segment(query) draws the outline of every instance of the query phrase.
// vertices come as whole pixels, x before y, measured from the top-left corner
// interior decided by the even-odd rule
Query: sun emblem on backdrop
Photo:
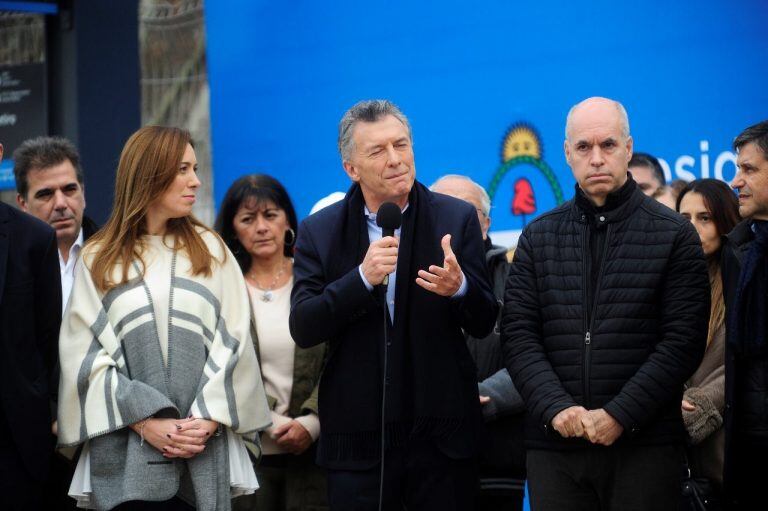
[[[534,128],[526,123],[518,123],[510,127],[505,135],[502,147],[502,161],[506,162],[518,156],[528,156],[539,159],[542,159],[542,147],[539,135]]]
[[[531,124],[524,122],[514,123],[506,132],[501,145],[501,164],[494,174],[487,190],[492,202],[506,174],[512,169],[520,165],[530,165],[539,171],[549,184],[557,205],[564,202],[563,192],[556,175],[543,159],[543,146],[538,132]],[[534,190],[530,180],[522,176],[513,183],[512,201],[509,207],[509,212],[514,216],[520,217],[523,225],[527,224],[527,218],[535,214],[537,210],[536,200]]]

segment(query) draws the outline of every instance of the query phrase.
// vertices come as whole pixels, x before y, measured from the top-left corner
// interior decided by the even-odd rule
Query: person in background
[[[731,184],[738,194],[740,216],[744,219],[728,235],[723,251],[722,269],[724,295],[726,306],[726,391],[724,488],[728,509],[761,509],[765,507],[765,489],[763,472],[760,468],[768,456],[768,414],[765,407],[768,402],[768,119],[747,128],[734,140],[733,147],[737,154],[737,172]]]
[[[501,349],[498,323],[491,333],[482,339],[466,334],[467,346],[477,366],[478,388],[485,424],[482,447],[479,461],[480,488],[477,511],[491,511],[501,509],[509,511],[522,510],[523,506],[525,469],[525,449],[523,443],[523,413],[525,405],[504,365]],[[452,174],[441,177],[430,187],[431,191],[462,199],[475,207],[480,225],[486,252],[486,259],[494,294],[499,304],[503,304],[504,288],[509,268],[506,247],[493,245],[488,233],[491,223],[491,201],[485,189],[466,176]]]
[[[21,209],[47,223],[56,230],[62,299],[62,313],[66,309],[73,285],[75,264],[82,246],[98,229],[96,223],[83,214],[86,206],[83,174],[77,149],[69,140],[59,137],[41,136],[24,141],[13,153],[14,173],[17,192],[17,203]],[[54,458],[52,466],[52,488],[47,493],[50,508],[63,509],[76,509],[76,502],[67,495],[75,464],[59,453]],[[52,381],[57,384],[59,377],[58,356]],[[51,390],[53,401],[57,398],[56,388]],[[52,429],[56,434],[56,422]]]
[[[633,152],[632,156],[628,164],[628,168],[639,189],[646,195],[655,198],[663,193],[666,183],[666,179],[662,168],[657,158],[651,154],[640,152]]]
[[[295,344],[289,330],[290,296],[293,285],[293,245],[296,239],[297,219],[293,205],[284,187],[271,176],[261,174],[241,177],[231,185],[224,197],[215,227],[234,254],[244,275],[251,299],[257,335],[255,340],[265,387],[271,408],[272,426],[262,434],[263,454],[256,471],[260,486],[256,494],[236,500],[234,509],[264,511],[312,511],[327,509],[326,485],[324,473],[315,464],[315,443],[320,433],[317,399],[317,390],[325,354],[325,343],[304,350]]]
[[[676,210],[693,223],[699,235],[708,265],[711,290],[711,307],[705,355],[699,367],[687,383],[682,402],[682,415],[689,439],[688,461],[693,477],[705,477],[711,482],[717,493],[721,493],[724,452],[724,431],[722,427],[725,404],[724,384],[725,380],[725,306],[721,274],[721,251],[724,238],[740,220],[738,209],[738,200],[726,183],[713,179],[700,179],[688,183],[678,196]]]
[[[25,140],[14,152],[14,174],[17,191],[17,202],[22,210],[46,222],[56,230],[61,274],[62,296],[62,310],[66,308],[73,283],[75,262],[84,243],[97,231],[98,227],[91,219],[83,214],[86,206],[83,173],[77,148],[68,140],[60,137],[49,137],[45,136]]]
[[[60,336],[61,377],[58,416],[60,447],[83,446],[69,493],[83,505],[97,509],[230,510],[232,496],[252,492],[258,485],[244,442],[258,448],[258,431],[269,425],[269,413],[251,337],[250,307],[244,280],[235,260],[219,236],[191,215],[200,182],[197,177],[197,161],[188,131],[151,125],[135,132],[126,142],[118,165],[112,213],[106,225],[84,247],[76,267],[74,286]]]

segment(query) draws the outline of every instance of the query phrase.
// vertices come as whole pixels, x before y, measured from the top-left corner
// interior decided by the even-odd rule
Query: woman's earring
[[[296,239],[296,235],[295,231],[291,228],[289,228],[289,229],[285,231],[285,245],[287,246],[291,246],[295,243]]]

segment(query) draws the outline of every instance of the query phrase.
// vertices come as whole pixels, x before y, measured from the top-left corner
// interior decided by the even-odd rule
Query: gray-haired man
[[[481,418],[474,365],[464,341],[463,329],[480,338],[488,334],[495,322],[497,306],[490,287],[484,262],[481,232],[475,209],[465,202],[431,192],[415,180],[415,167],[410,126],[402,112],[389,101],[375,100],[356,103],[343,117],[338,130],[343,168],[353,182],[344,199],[317,212],[300,224],[296,244],[290,327],[295,342],[304,348],[328,341],[329,355],[319,386],[319,414],[321,426],[317,461],[328,470],[329,500],[332,510],[377,510],[381,490],[384,510],[473,510],[477,478],[475,459]],[[384,236],[375,219],[383,202],[394,202],[402,211],[402,226],[391,236]]]

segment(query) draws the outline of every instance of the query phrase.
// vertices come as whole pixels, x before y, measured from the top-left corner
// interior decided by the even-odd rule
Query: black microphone
[[[382,237],[394,236],[394,231],[401,226],[402,220],[402,213],[399,206],[391,202],[384,202],[379,208],[376,215],[376,222],[378,226],[382,228]],[[386,275],[382,283],[383,287],[388,285],[389,275]]]

